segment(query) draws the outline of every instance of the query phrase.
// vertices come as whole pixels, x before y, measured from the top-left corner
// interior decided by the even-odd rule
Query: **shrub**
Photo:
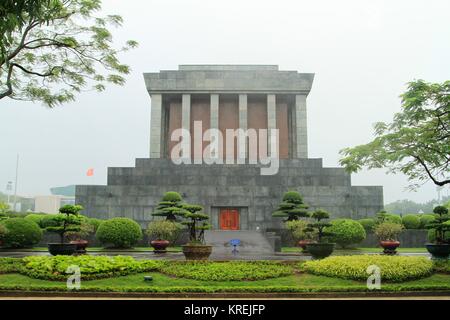
[[[176,240],[182,227],[179,223],[177,223],[167,220],[160,220],[158,221],[153,221],[149,223],[146,231],[150,238],[158,240],[166,240],[172,242]]]
[[[198,262],[179,262],[171,261],[160,268],[160,272],[177,277],[208,281],[236,281],[257,280],[280,277],[293,274],[293,266],[279,262],[265,261],[253,261],[245,262],[241,261],[219,262],[210,262],[206,261]]]
[[[15,258],[4,257],[0,258],[0,274],[11,273],[19,273],[21,270],[22,263],[22,259],[18,258]]]
[[[301,217],[308,217],[308,205],[305,204],[301,195],[296,191],[289,191],[284,194],[282,201],[277,208],[272,214],[273,217],[285,217],[287,221],[297,220]]]
[[[100,225],[103,221],[104,220],[93,218],[87,218],[88,225],[89,223],[93,228],[93,232],[95,233]]]
[[[400,216],[401,215],[391,214],[390,214],[383,210],[376,215],[377,223],[377,224],[385,222],[389,222],[393,223],[402,224],[402,220]]]
[[[68,267],[72,265],[80,266],[81,279],[88,280],[127,275],[133,273],[152,271],[157,270],[161,264],[161,262],[153,260],[136,261],[135,259],[129,256],[117,256],[113,257],[103,256],[90,256],[84,255],[80,256],[33,256],[22,258],[23,266],[19,272],[33,278],[52,280],[67,280],[68,274]]]
[[[420,218],[418,215],[414,214],[409,214],[402,217],[402,223],[406,229],[420,229],[421,223]]]
[[[103,244],[112,244],[118,248],[125,248],[132,247],[138,241],[142,238],[142,232],[141,228],[138,223],[131,219],[127,218],[120,217],[104,221],[100,225],[96,233],[96,238]]]
[[[305,271],[312,274],[356,280],[366,280],[368,277],[367,268],[373,264],[381,268],[381,281],[387,281],[398,282],[430,276],[433,271],[433,263],[425,257],[390,256],[380,255],[356,255],[354,256],[336,256],[330,257],[320,260],[307,261],[300,267]]]
[[[293,239],[297,242],[301,240],[311,240],[315,238],[315,234],[311,232],[308,232],[307,229],[308,222],[304,220],[293,220],[291,221],[287,221],[286,223],[286,227],[287,229],[290,233]]]
[[[395,223],[389,222],[384,222],[375,226],[374,231],[375,234],[380,241],[393,241],[397,240],[398,236],[403,230],[404,229],[403,225]]]
[[[42,236],[42,231],[36,223],[32,221],[26,219],[20,218],[12,218],[4,220],[1,222],[8,231],[4,237],[4,246],[7,247],[19,248],[32,246],[36,244],[41,240]]]
[[[55,233],[60,236],[60,244],[64,243],[65,235],[73,234],[81,231],[82,218],[79,216],[79,212],[84,208],[78,205],[65,205],[59,209],[60,214],[51,215],[53,216],[50,220],[46,220],[46,223],[50,223],[52,225],[44,227],[46,231]]]
[[[46,216],[43,214],[27,214],[29,215],[25,216],[25,219],[35,222],[37,225],[41,227],[41,220]]]
[[[2,242],[6,235],[7,231],[6,227],[4,225],[0,224],[0,247],[2,244]]]
[[[448,209],[443,206],[438,206],[433,209],[433,211],[435,214],[435,219],[427,225],[427,229],[433,230],[434,234],[434,243],[439,244],[447,244],[450,242],[448,238],[448,234],[450,233],[450,217],[448,214]]]
[[[435,218],[434,214],[422,214],[420,218],[420,228],[422,229],[426,229],[427,225],[432,222]]]
[[[361,219],[357,221],[362,225],[366,232],[372,231],[376,224],[376,221],[374,219],[370,218],[364,218],[366,219]]]
[[[352,244],[356,244],[362,242],[366,237],[366,233],[362,225],[357,221],[350,219],[337,219],[331,222],[331,226],[326,229],[326,230],[334,235],[330,237],[330,241],[335,242],[340,246],[344,248]]]

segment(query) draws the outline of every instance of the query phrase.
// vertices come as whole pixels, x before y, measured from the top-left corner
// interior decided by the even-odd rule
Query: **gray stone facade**
[[[307,110],[306,98],[311,90],[314,74],[279,70],[277,65],[181,65],[179,69],[144,74],[147,90],[151,98],[150,159],[137,159],[135,168],[108,168],[107,186],[76,186],[76,202],[85,208],[84,213],[90,216],[104,219],[121,216],[129,217],[137,221],[144,227],[152,218],[151,213],[166,191],[179,191],[187,202],[201,204],[210,216],[213,229],[220,229],[219,216],[221,209],[231,208],[239,210],[239,230],[262,230],[281,227],[281,219],[272,218],[272,212],[281,200],[283,193],[289,190],[298,190],[312,209],[321,208],[328,210],[334,218],[341,217],[362,218],[373,215],[383,208],[383,191],[381,186],[352,186],[350,175],[341,168],[323,168],[321,159],[308,159]],[[209,128],[238,128],[279,129],[283,134],[279,144],[283,149],[278,173],[274,175],[260,175],[261,164],[189,164],[175,165],[170,158],[171,143],[169,139],[173,130],[180,127],[191,131],[193,122],[200,119],[208,123]],[[247,159],[248,148],[243,153]]]
[[[381,186],[351,186],[350,176],[341,168],[323,168],[321,159],[295,159],[281,160],[279,174],[272,176],[263,176],[259,175],[260,165],[175,165],[168,159],[137,159],[135,168],[108,168],[108,186],[76,186],[76,203],[83,205],[88,216],[106,219],[121,216],[131,217],[144,227],[152,218],[151,213],[166,191],[176,191],[181,193],[187,202],[201,204],[210,216],[213,229],[218,229],[218,216],[220,208],[239,208],[240,216],[240,229],[249,230],[272,228],[280,228],[281,218],[272,218],[271,214],[281,200],[282,194],[289,190],[298,190],[312,209],[321,208],[328,210],[334,218],[341,217],[364,218],[373,215],[383,208],[383,191]]]

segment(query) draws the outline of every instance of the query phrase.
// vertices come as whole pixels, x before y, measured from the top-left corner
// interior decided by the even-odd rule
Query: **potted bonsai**
[[[308,225],[308,222],[304,220],[294,220],[290,221],[287,221],[286,224],[287,229],[289,230],[293,238],[297,245],[301,248],[303,253],[308,253],[307,248],[306,250],[306,245],[314,242],[314,235],[313,233],[306,230]]]
[[[449,232],[450,234],[450,217],[448,214],[448,209],[443,206],[436,206],[433,211],[435,215],[435,219],[430,222],[426,225],[426,228],[432,230],[431,232],[434,232],[434,243],[427,243],[426,247],[428,251],[432,256],[433,259],[448,259],[450,255],[450,237],[446,237],[446,233]]]
[[[78,215],[81,210],[83,210],[83,207],[76,205],[66,205],[60,208],[59,213],[46,220],[47,225],[45,227],[46,231],[55,233],[60,236],[60,243],[48,243],[48,247],[49,251],[52,255],[70,255],[74,254],[77,248],[77,244],[73,243],[66,243],[64,242],[66,234],[69,232],[80,232],[81,228],[81,220]]]
[[[306,245],[307,251],[311,254],[314,259],[319,259],[327,257],[331,255],[336,244],[328,242],[328,237],[334,236],[332,232],[326,231],[326,228],[331,226],[331,224],[322,220],[330,219],[330,216],[328,212],[322,209],[318,209],[312,213],[311,217],[317,221],[308,224],[306,231],[311,232],[315,232],[317,241],[316,243],[310,243]]]
[[[301,195],[296,191],[287,191],[283,196],[282,202],[278,206],[277,210],[275,210],[272,214],[273,217],[284,217],[286,218],[285,222],[290,221],[298,220],[301,218],[309,217],[308,209],[308,205],[305,204]]]
[[[89,241],[85,239],[89,237],[88,236],[96,231],[94,225],[90,224],[88,219],[84,217],[84,219],[81,219],[81,223],[79,226],[79,231],[69,231],[66,233],[66,237],[70,240],[69,244],[75,244],[76,246],[76,253],[79,254],[84,254],[86,253],[86,249],[89,243]]]
[[[159,202],[155,210],[152,214],[152,216],[163,217],[170,221],[176,221],[178,216],[183,214],[183,203],[181,195],[178,192],[170,191],[165,193],[163,197],[161,202]]]
[[[402,232],[404,228],[401,224],[390,222],[381,222],[374,227],[374,233],[378,239],[380,246],[384,249],[382,253],[391,255],[396,254],[396,249],[399,247],[400,243],[398,240],[398,235]]]
[[[180,228],[178,223],[172,221],[166,220],[160,220],[158,221],[154,221],[150,222],[147,229],[147,233],[150,239],[154,239],[149,243],[154,249],[154,253],[164,253],[168,250],[165,249],[170,245],[171,242],[175,240],[178,235]]]
[[[187,221],[183,221],[182,224],[186,225],[188,229],[189,233],[189,242],[185,245],[182,246],[182,250],[187,260],[207,260],[212,252],[212,245],[205,245],[204,232],[210,228],[210,225],[206,222],[210,217],[206,214],[202,213],[203,207],[198,205],[184,204],[182,212],[178,211],[178,215],[182,215],[185,220]]]

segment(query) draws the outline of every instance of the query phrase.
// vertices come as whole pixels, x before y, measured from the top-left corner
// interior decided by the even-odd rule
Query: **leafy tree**
[[[324,210],[321,209],[317,209],[319,210],[315,210],[311,215],[311,218],[315,219],[317,221],[313,223],[309,223],[307,228],[306,231],[309,232],[313,232],[317,235],[317,239],[318,243],[325,243],[329,240],[327,238],[334,236],[334,233],[326,230],[327,228],[333,226],[329,223],[324,221],[322,221],[330,218],[330,216],[328,212]]]
[[[60,214],[53,215],[51,218],[43,220],[41,222],[46,231],[56,233],[60,236],[61,245],[64,241],[65,235],[69,233],[80,232],[82,228],[81,229],[82,219],[78,215],[81,210],[83,210],[83,207],[79,205],[65,205],[59,209]]]
[[[94,15],[101,9],[101,0],[43,0],[33,1],[25,0],[19,1],[5,0],[0,7],[0,12],[4,13],[0,19],[1,30],[0,63],[0,100],[7,97],[19,100],[40,101],[50,107],[74,100],[76,94],[88,88],[99,91],[104,91],[106,83],[122,85],[125,81],[123,75],[128,74],[130,70],[128,66],[119,62],[118,54],[138,45],[135,41],[129,40],[122,48],[117,49],[112,46],[111,26],[121,26],[122,18],[116,14],[103,17]]]
[[[166,220],[175,221],[177,220],[177,215],[182,215],[185,213],[183,207],[183,202],[182,198],[180,194],[176,192],[170,191],[171,192],[166,192],[153,213],[152,212],[152,216],[161,216],[166,217]]]
[[[392,174],[400,172],[406,175],[411,183],[410,187],[414,189],[419,185],[412,181],[423,182],[430,180],[436,185],[441,186],[450,183],[450,177],[448,176],[450,160],[450,80],[441,84],[435,83],[428,83],[422,80],[409,82],[407,91],[401,95],[402,101],[402,111],[395,114],[393,122],[389,124],[381,122],[375,124],[375,139],[367,144],[341,150],[342,157],[340,163],[350,172],[358,172],[362,167],[375,168],[387,167]]]
[[[449,242],[446,237],[446,232],[450,231],[450,224],[447,223],[450,221],[450,218],[448,214],[449,210],[443,206],[436,206],[433,211],[435,214],[435,219],[428,223],[426,226],[427,229],[434,230],[434,239],[437,244],[445,244]]]
[[[190,239],[189,243],[194,244],[198,243],[200,244],[205,243],[204,234],[205,230],[210,229],[210,225],[206,222],[210,217],[206,214],[202,213],[203,207],[199,205],[189,204],[183,204],[184,213],[181,215],[188,221],[183,221],[182,224],[186,225],[189,231]]]
[[[275,210],[272,214],[273,217],[287,217],[286,221],[290,221],[297,220],[301,217],[308,217],[309,215],[307,210],[308,206],[303,202],[303,198],[298,192],[294,191],[289,191],[284,194],[282,201],[279,205],[276,211]]]
[[[3,202],[0,202],[0,220],[6,219],[7,217],[7,213],[10,212],[10,207],[7,203]]]

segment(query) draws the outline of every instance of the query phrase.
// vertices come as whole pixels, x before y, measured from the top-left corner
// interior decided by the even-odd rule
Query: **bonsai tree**
[[[380,223],[374,227],[374,233],[379,240],[380,241],[397,241],[398,237],[398,235],[402,232],[404,228],[403,225],[397,223],[389,222],[384,222]]]
[[[81,228],[82,221],[78,215],[81,210],[83,210],[83,207],[79,205],[65,205],[59,209],[59,214],[53,216],[46,222],[50,225],[45,227],[45,231],[56,233],[60,236],[60,243],[63,245],[65,237],[68,232],[80,232]]]
[[[178,213],[188,220],[181,223],[186,225],[188,229],[189,233],[189,244],[205,244],[204,235],[205,230],[210,229],[210,225],[206,222],[210,217],[206,214],[201,212],[203,209],[203,207],[199,205],[189,204],[184,204],[182,208],[183,212]]]
[[[91,224],[87,218],[80,215],[79,217],[80,219],[79,231],[68,231],[66,234],[67,239],[74,241],[75,240],[82,240],[86,238],[91,234],[95,233],[95,226]]]
[[[183,209],[183,204],[181,195],[176,192],[170,191],[165,193],[161,201],[158,205],[155,210],[152,214],[152,216],[159,216],[166,217],[166,220],[172,221],[176,221],[178,216],[182,216],[184,212]]]
[[[436,217],[426,225],[426,228],[434,231],[434,239],[435,244],[450,244],[450,242],[446,236],[446,232],[450,232],[450,223],[447,221],[450,221],[450,217],[448,214],[448,209],[443,206],[436,206],[433,211]]]
[[[301,217],[309,217],[308,210],[307,212],[308,207],[303,201],[302,196],[298,192],[294,191],[289,191],[284,194],[282,201],[272,215],[274,217],[284,217],[288,218],[284,221],[290,221],[297,220]]]
[[[291,221],[287,221],[286,223],[286,227],[287,229],[290,233],[293,239],[297,242],[301,240],[313,240],[315,236],[315,232],[307,231],[308,223],[306,220],[293,220]]]
[[[331,218],[328,212],[324,210],[320,209],[317,209],[319,210],[315,210],[311,215],[311,219],[312,218],[317,221],[308,224],[306,231],[311,232],[315,232],[318,244],[319,243],[328,243],[328,237],[330,237],[334,235],[335,234],[331,232],[326,230],[326,228],[330,227],[331,225],[332,224],[324,221],[323,220]]]

